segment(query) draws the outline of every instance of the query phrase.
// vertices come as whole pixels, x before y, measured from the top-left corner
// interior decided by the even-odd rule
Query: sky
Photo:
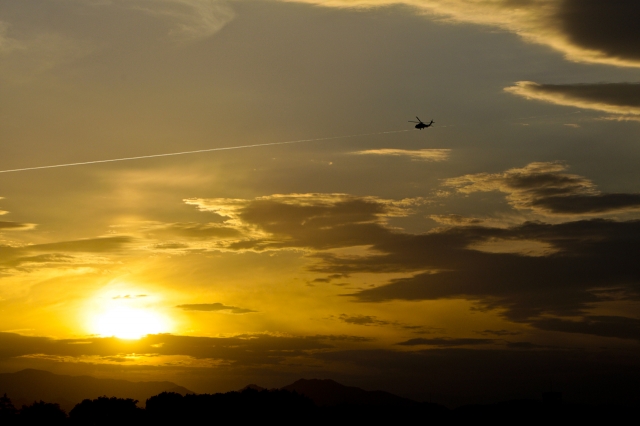
[[[543,0],[0,0],[0,372],[39,367],[56,373],[137,380],[169,380],[198,392],[229,391],[253,382],[265,387],[284,386],[299,378],[331,378],[347,384],[450,405],[539,396],[544,390],[561,390],[569,401],[637,401],[640,372],[640,184],[640,82],[640,31],[635,23],[640,7],[636,1]],[[66,167],[12,171],[53,165],[262,144],[273,145]],[[409,121],[417,116],[435,125],[418,132]]]

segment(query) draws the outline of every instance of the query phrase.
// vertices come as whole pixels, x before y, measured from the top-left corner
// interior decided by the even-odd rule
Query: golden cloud
[[[560,85],[550,84],[540,84],[529,81],[521,81],[503,90],[528,99],[533,99],[560,105],[600,111],[616,115],[611,119],[634,120],[640,119],[640,83],[606,83],[584,84],[564,84]]]
[[[589,179],[578,175],[566,173],[567,165],[555,162],[534,162],[522,168],[510,169],[502,173],[483,173],[463,176],[445,180],[444,185],[455,188],[458,192],[467,194],[478,192],[500,191],[507,194],[506,198],[513,207],[520,210],[529,209],[542,214],[561,215],[587,215],[640,209],[640,193],[601,193]]]
[[[450,154],[451,149],[428,149],[414,150],[392,149],[376,149],[372,150],[367,150],[355,152],[355,154],[364,155],[394,156],[408,157],[413,160],[424,161],[444,161],[448,159]]]
[[[565,54],[567,59],[579,62],[602,63],[613,65],[639,67],[640,62],[639,36],[640,28],[633,19],[640,11],[640,4],[634,1],[626,0],[611,2],[604,2],[600,0],[285,0],[312,4],[329,7],[356,8],[368,8],[401,5],[409,6],[418,12],[439,18],[443,21],[478,24],[497,27],[517,34],[527,41],[548,46]]]

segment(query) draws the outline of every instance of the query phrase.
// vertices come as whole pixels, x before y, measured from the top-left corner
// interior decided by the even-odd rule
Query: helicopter
[[[408,121],[413,123],[419,123],[415,125],[415,128],[421,130],[424,128],[430,127],[434,122],[432,119],[431,122],[427,124],[423,122],[422,121],[419,117],[415,116],[418,120],[417,122],[415,121]]]

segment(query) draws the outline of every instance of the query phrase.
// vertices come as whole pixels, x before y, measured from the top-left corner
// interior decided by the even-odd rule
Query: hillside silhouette
[[[636,415],[640,407],[628,406],[563,404],[560,393],[556,392],[539,400],[516,400],[484,405],[469,405],[451,409],[438,404],[419,402],[381,391],[370,391],[343,385],[332,380],[302,379],[280,389],[265,389],[255,385],[248,385],[243,390],[224,393],[208,394],[161,392],[143,401],[106,395],[93,398],[85,398],[70,410],[65,410],[55,403],[41,400],[18,406],[11,399],[10,395],[0,395],[0,422],[1,426],[36,425],[118,426],[189,425],[225,423],[242,424],[264,423],[321,425],[328,424],[380,424],[431,423],[442,424],[463,421],[489,421],[495,424],[595,421],[611,423]],[[70,377],[28,371],[11,374],[12,379],[33,377],[42,378]],[[143,386],[157,386],[159,382],[143,382]],[[132,382],[115,381],[121,383],[137,384]],[[84,376],[76,379],[84,380]]]
[[[301,379],[289,385],[283,387],[280,389],[299,393],[307,397],[313,401],[317,406],[326,407],[348,404],[359,405],[373,405],[391,407],[410,407],[419,404],[415,401],[382,391],[368,391],[355,387],[346,386],[329,379]]]
[[[123,380],[107,379],[101,379],[88,376],[76,376],[60,375],[41,370],[26,369],[13,373],[6,373],[0,374],[0,395],[6,394],[11,397],[14,405],[30,404],[36,401],[44,401],[59,404],[64,410],[69,411],[78,403],[86,399],[91,399],[106,395],[122,398],[129,398],[143,402],[152,396],[166,391],[184,394],[193,392],[172,382],[135,382]]]

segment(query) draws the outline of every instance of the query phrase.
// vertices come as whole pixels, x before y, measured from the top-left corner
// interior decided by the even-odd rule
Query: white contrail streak
[[[127,161],[152,158],[192,154],[208,152],[241,149],[279,145],[328,140],[340,139],[387,134],[406,132],[417,130],[415,129],[409,129],[407,130],[401,130],[360,134],[320,138],[278,142],[237,146],[213,148],[189,151],[149,155],[111,159],[99,160],[42,166],[5,170],[0,170],[0,173],[7,173],[45,169],[66,167],[113,162]]]

